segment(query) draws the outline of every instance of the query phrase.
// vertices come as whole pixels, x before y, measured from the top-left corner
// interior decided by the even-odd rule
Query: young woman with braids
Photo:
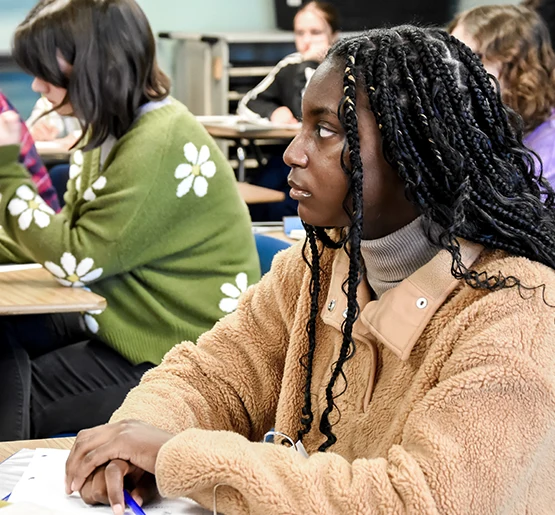
[[[291,166],[290,183],[308,232],[307,242],[277,255],[272,271],[246,293],[236,310],[199,339],[197,346],[185,342],[170,352],[160,366],[148,372],[107,425],[80,433],[67,463],[67,491],[80,491],[87,502],[110,502],[115,513],[121,513],[123,477],[128,475],[141,502],[158,489],[163,496],[189,496],[209,507],[216,498],[218,511],[225,514],[349,514],[404,513],[433,514],[548,513],[555,504],[555,252],[554,195],[547,181],[538,177],[532,158],[522,145],[515,114],[504,107],[477,55],[444,31],[407,26],[375,31],[337,43],[317,70],[304,95],[302,131],[286,150],[285,161]],[[281,444],[257,443],[273,425],[302,451],[299,439],[310,457]]]
[[[488,5],[474,8],[459,14],[450,25],[450,33],[467,45],[482,58],[486,68],[500,83],[503,101],[522,116],[524,124],[524,144],[541,158],[544,176],[555,188],[555,53],[552,47],[548,28],[539,14],[523,6],[511,5]]]

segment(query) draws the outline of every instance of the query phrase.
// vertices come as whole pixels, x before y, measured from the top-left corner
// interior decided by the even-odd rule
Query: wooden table
[[[60,285],[46,269],[31,265],[26,268],[16,266],[12,267],[0,268],[0,315],[31,314],[74,312],[100,310],[106,309],[106,301],[103,297],[81,288],[70,288]],[[16,270],[4,271],[12,268]]]
[[[250,184],[245,182],[237,182],[237,186],[240,194],[244,201],[248,204],[269,203],[280,202],[285,200],[285,193],[283,192]]]
[[[0,462],[5,460],[20,450],[23,449],[51,448],[62,449],[71,449],[72,446],[75,439],[74,437],[66,437],[62,438],[56,438],[32,440],[28,440],[4,442],[0,442]]]
[[[206,129],[212,137],[225,139],[236,140],[244,138],[249,140],[260,139],[275,139],[292,140],[299,132],[298,127],[292,128],[273,128],[269,125],[268,127],[257,127],[247,124],[243,125],[239,124],[235,127],[227,125],[223,125],[204,123]]]
[[[58,141],[53,141],[45,142],[37,141],[35,144],[36,149],[43,161],[48,162],[69,162],[71,154],[66,143]]]

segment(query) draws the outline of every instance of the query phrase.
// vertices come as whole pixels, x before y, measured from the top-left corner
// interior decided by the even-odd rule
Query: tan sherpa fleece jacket
[[[318,432],[319,416],[325,406],[325,391],[341,342],[340,328],[347,299],[340,291],[349,265],[344,251],[325,250],[322,259],[322,290],[312,388],[314,417],[313,430],[303,439],[309,459],[281,444],[256,443],[271,426],[295,438],[299,428],[306,372],[298,363],[309,347],[305,328],[308,317],[310,272],[301,258],[300,245],[278,254],[271,272],[247,291],[238,308],[199,339],[198,345],[183,343],[169,352],[160,366],[147,373],[112,419],[140,419],[176,434],[157,455],[156,472],[158,488],[165,497],[188,496],[211,508],[214,485],[223,484],[217,491],[218,510],[225,514],[481,514],[542,514],[555,513],[555,309],[543,303],[541,291],[524,293],[524,300],[516,288],[490,292],[475,290],[450,276],[451,257],[444,251],[377,301],[370,301],[369,286],[363,282],[358,293],[362,313],[355,326],[356,355],[344,365],[348,387],[336,400],[341,416],[333,412],[337,442],[326,454],[315,451],[325,438]],[[478,270],[518,277],[526,286],[546,285],[546,300],[555,305],[555,272],[543,265],[462,242],[463,261]]]

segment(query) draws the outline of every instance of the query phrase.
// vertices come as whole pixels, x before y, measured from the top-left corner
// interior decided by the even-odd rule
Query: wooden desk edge
[[[74,437],[64,437],[60,438],[56,438],[32,440],[13,441],[5,442],[0,442],[0,463],[4,461],[17,452],[23,449],[52,448],[59,449],[71,449],[72,446],[75,439]]]
[[[233,140],[248,139],[284,139],[282,140],[292,139],[300,132],[295,129],[291,129],[257,128],[241,130],[237,128],[227,126],[204,124],[204,126],[207,131],[212,137],[217,138]]]
[[[78,312],[104,310],[107,306],[106,300],[99,296],[98,296],[100,300],[95,304],[89,303],[75,303],[70,305],[64,304],[53,304],[41,306],[36,305],[22,306],[16,306],[10,305],[4,306],[0,305],[0,316],[7,315],[49,314],[52,313],[73,313]]]
[[[250,184],[245,182],[237,182],[237,187],[241,197],[247,204],[267,203],[280,202],[286,199],[284,192]]]

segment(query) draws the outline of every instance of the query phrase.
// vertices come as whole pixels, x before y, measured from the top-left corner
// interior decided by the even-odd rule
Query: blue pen
[[[139,504],[136,502],[127,490],[124,490],[124,499],[126,504],[132,512],[135,515],[146,515],[146,514]]]

